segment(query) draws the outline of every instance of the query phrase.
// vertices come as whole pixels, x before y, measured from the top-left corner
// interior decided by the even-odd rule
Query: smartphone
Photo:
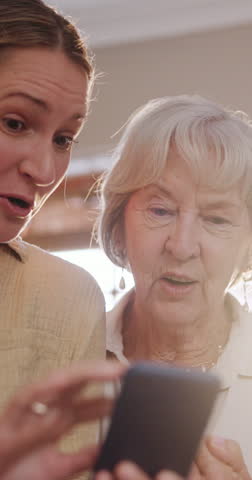
[[[185,478],[188,474],[198,446],[212,409],[219,387],[219,382],[215,375],[196,369],[188,369],[163,366],[147,362],[136,364],[129,369],[123,380],[121,391],[115,405],[107,435],[94,468],[95,472],[105,469],[112,472],[116,464],[122,460],[130,460],[139,465],[151,478],[161,470],[168,469],[173,470]]]

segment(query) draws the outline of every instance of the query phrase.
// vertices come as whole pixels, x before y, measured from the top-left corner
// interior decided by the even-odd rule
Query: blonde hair
[[[91,90],[94,74],[94,70],[91,57],[88,53],[86,44],[80,33],[71,21],[46,4],[41,0],[0,0],[0,61],[5,48],[22,48],[43,47],[62,50],[70,60],[84,69],[89,80],[89,90]]]
[[[114,166],[103,177],[100,190],[101,198],[101,210],[98,222],[98,238],[101,245],[112,262],[120,266],[125,266],[127,262],[126,253],[123,248],[124,210],[130,196],[133,192],[151,184],[161,177],[163,172],[167,165],[168,157],[171,146],[175,146],[176,150],[189,165],[198,182],[202,182],[217,189],[230,187],[238,181],[242,180],[244,198],[250,209],[252,205],[252,178],[251,174],[252,162],[252,126],[244,113],[229,111],[218,105],[200,96],[183,96],[168,97],[152,100],[138,110],[129,118],[120,141],[113,154]]]

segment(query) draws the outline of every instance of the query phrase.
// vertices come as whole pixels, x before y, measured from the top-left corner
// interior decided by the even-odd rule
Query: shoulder
[[[90,273],[88,273],[85,269],[60,258],[36,246],[25,243],[27,251],[27,261],[25,262],[26,268],[41,277],[48,277],[48,280],[59,282],[62,284],[68,285],[72,288],[83,288],[91,290],[94,289],[100,292],[100,290],[95,280]]]
[[[9,321],[18,314],[18,320],[21,332],[29,331],[37,348],[42,350],[46,344],[48,352],[50,343],[53,351],[57,351],[57,358],[61,358],[61,351],[64,358],[72,360],[98,358],[104,357],[105,347],[105,304],[103,295],[97,283],[90,274],[83,269],[59,258],[35,246],[19,240],[14,243],[2,246],[2,268],[8,272],[8,277],[3,286],[1,301],[1,308],[8,312]],[[12,298],[12,303],[9,302],[8,298]]]
[[[52,306],[55,312],[56,307],[60,310],[70,311],[71,310],[81,316],[85,315],[94,318],[104,314],[104,297],[95,279],[84,269],[62,259],[38,247],[19,240],[18,246],[14,245],[16,255],[20,254],[20,259],[15,263],[16,267],[16,276],[22,279],[22,284],[29,297],[37,300],[41,304]]]
[[[236,363],[238,366],[239,374],[245,377],[252,379],[252,350],[251,346],[252,332],[252,311],[246,311],[236,298],[230,295],[230,297],[232,312],[233,324],[230,341],[230,344],[232,347],[234,358],[236,358]]]
[[[100,358],[104,355],[105,347],[105,306],[104,297],[95,279],[84,269],[51,254],[39,248],[32,245],[28,245],[29,252],[28,257],[29,269],[28,282],[34,281],[36,286],[30,284],[30,290],[33,290],[33,294],[38,295],[39,304],[44,306],[43,308],[47,310],[47,315],[52,316],[51,323],[57,324],[57,327],[63,332],[64,336],[69,335],[77,341],[73,358],[76,360],[85,358],[86,359]],[[34,292],[35,288],[39,293]]]
[[[247,331],[247,329],[252,332],[252,313],[251,306],[249,310],[247,310],[243,307],[245,306],[240,303],[239,298],[238,298],[231,293],[229,293],[227,299],[228,297],[228,306],[230,313],[230,319],[235,323],[239,324],[239,327],[241,331]]]

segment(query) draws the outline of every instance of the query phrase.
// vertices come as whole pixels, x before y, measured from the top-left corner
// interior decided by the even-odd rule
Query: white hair
[[[218,189],[226,189],[242,180],[242,196],[252,210],[252,127],[248,118],[244,113],[229,111],[211,101],[199,96],[189,96],[183,95],[152,100],[138,110],[129,118],[120,141],[114,152],[114,167],[104,176],[101,188],[101,213],[98,226],[99,240],[105,251],[111,260],[118,265],[123,266],[126,259],[120,244],[119,240],[123,235],[123,215],[125,206],[131,193],[158,180],[169,163],[169,154],[171,146],[175,147],[178,153],[189,165],[197,181]]]

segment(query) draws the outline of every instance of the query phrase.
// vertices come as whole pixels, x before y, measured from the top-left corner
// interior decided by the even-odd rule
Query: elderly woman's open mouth
[[[174,274],[172,273],[168,273],[163,275],[160,279],[162,287],[167,291],[165,292],[172,294],[173,296],[178,295],[189,293],[192,289],[194,285],[198,283],[198,281],[192,279],[186,276]]]

